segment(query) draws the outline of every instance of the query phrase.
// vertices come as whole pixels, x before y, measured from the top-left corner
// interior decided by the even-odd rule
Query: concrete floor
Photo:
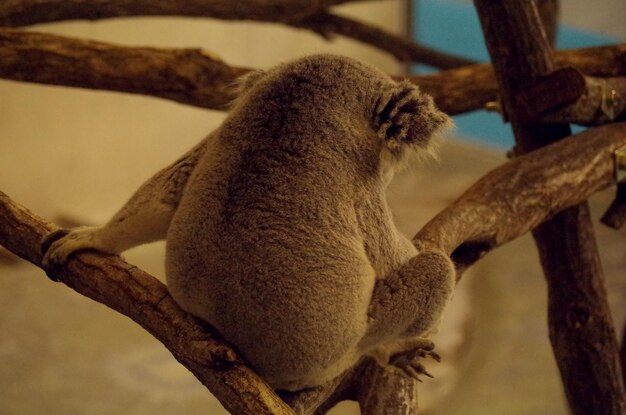
[[[5,260],[0,267],[0,415],[25,415],[45,413],[49,415],[100,414],[156,415],[177,413],[196,414],[221,414],[225,412],[214,398],[159,343],[128,319],[72,291],[63,285],[50,282],[40,270],[28,264]],[[525,237],[494,251],[468,272],[460,285],[437,339],[443,362],[429,365],[436,378],[421,387],[421,403],[429,414],[464,415],[505,413],[509,415],[566,414],[557,372],[548,341],[545,321],[546,291],[531,238]],[[444,149],[441,162],[406,171],[397,178],[390,189],[389,195],[400,229],[412,236],[425,221],[447,204],[478,177],[505,159],[498,153],[452,141]],[[626,311],[626,241],[624,231],[615,232],[598,225],[597,230],[611,304],[618,327],[622,328]],[[125,258],[157,276],[163,278],[163,244],[156,243],[129,251]],[[592,205],[596,214],[609,204],[611,193],[594,198]],[[347,403],[334,410],[334,414],[357,414],[356,404]]]

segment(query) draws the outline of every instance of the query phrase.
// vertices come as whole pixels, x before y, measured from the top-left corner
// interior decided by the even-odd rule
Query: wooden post
[[[561,374],[567,399],[574,415],[623,415],[626,411],[626,401],[620,367],[617,343],[603,285],[602,272],[587,204],[585,203],[565,210],[538,227],[533,233],[540,255],[549,290],[549,332],[554,352]],[[552,52],[535,3],[531,0],[474,0],[497,78],[502,102],[515,134],[517,154],[528,152],[569,135],[571,131],[567,125],[545,125],[529,119],[518,103],[518,96],[554,70]]]

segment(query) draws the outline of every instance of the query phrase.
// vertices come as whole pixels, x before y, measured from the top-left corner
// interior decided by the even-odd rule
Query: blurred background
[[[217,401],[171,356],[163,346],[128,319],[50,280],[38,269],[0,251],[0,415],[115,413],[138,415],[225,413]],[[105,223],[146,178],[184,153],[220,123],[225,114],[149,97],[0,81],[0,189],[38,214],[64,225]],[[527,236],[494,251],[464,276],[436,340],[444,362],[427,366],[435,376],[420,388],[420,404],[428,414],[566,414],[564,399],[547,335],[545,286],[532,240]],[[393,74],[431,69],[400,65],[384,53],[341,37],[330,43],[311,33],[272,24],[177,18],[131,18],[88,23],[78,22],[41,25],[31,29],[133,46],[196,47],[216,53],[232,65],[265,68],[309,53],[332,52],[360,59]],[[439,162],[410,168],[397,177],[388,193],[400,229],[410,236],[483,174],[506,160],[503,152],[512,146],[512,137],[498,115],[483,112],[455,117],[459,128],[444,147]],[[477,18],[469,0],[376,1],[338,7],[337,11],[398,33],[409,34],[421,42],[479,60],[487,59]],[[610,43],[626,40],[626,3],[622,0],[608,0],[592,4],[581,0],[562,0],[559,45],[567,48]],[[626,311],[626,241],[624,231],[611,231],[596,225],[611,305],[620,337]],[[124,257],[163,280],[163,242],[132,249]],[[613,198],[612,191],[595,196],[591,203],[596,220]],[[343,403],[333,414],[359,413],[354,403]]]

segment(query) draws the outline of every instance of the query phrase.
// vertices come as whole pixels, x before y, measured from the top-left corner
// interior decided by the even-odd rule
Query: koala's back
[[[419,104],[414,89],[399,85],[385,75],[356,61],[333,56],[312,56],[248,77],[233,110],[213,137],[188,182],[167,234],[167,269],[169,290],[182,307],[217,327],[274,388],[294,390],[327,382],[351,366],[364,352],[360,343],[368,327],[368,309],[376,279],[383,278],[415,254],[415,248],[395,230],[384,195],[391,160],[398,159],[406,143],[424,139],[421,123],[410,135],[402,123]]]
[[[191,177],[169,230],[167,262],[168,285],[177,301],[191,312],[216,326],[275,388],[296,389],[329,380],[354,363],[358,343],[366,329],[367,308],[375,280],[374,271],[367,258],[354,207],[354,201],[359,189],[349,172],[343,171],[329,157],[313,149],[292,150],[278,147],[267,147],[229,142],[228,133],[217,136]]]

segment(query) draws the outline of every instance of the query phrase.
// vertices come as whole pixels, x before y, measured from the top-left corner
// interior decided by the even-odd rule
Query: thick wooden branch
[[[435,101],[440,108],[451,115],[482,109],[488,102],[498,100],[498,87],[492,66],[487,64],[480,64],[440,72],[432,75],[413,76],[409,78],[424,90],[434,97]],[[614,77],[626,75],[626,44],[560,51],[555,53],[555,64],[557,68],[568,67],[576,68],[585,74],[600,77]]]
[[[248,71],[227,65],[215,56],[196,49],[163,49],[113,46],[105,43],[80,40],[55,35],[0,28],[0,77],[12,80],[135,93],[155,96],[202,107],[222,110],[226,109],[234,97],[232,86],[237,77]]]
[[[472,60],[451,55],[417,43],[406,37],[394,35],[379,28],[345,17],[329,13],[319,13],[292,24],[297,27],[306,28],[318,33],[325,37],[329,37],[333,35],[342,35],[376,47],[381,50],[390,54],[402,62],[417,62],[443,69],[455,68],[473,64]]]
[[[594,128],[514,159],[492,171],[479,180],[451,205],[428,222],[414,237],[414,242],[420,246],[442,250],[451,256],[461,272],[494,248],[527,233],[561,210],[586,200],[593,194],[615,184],[615,170],[614,151],[626,144],[626,121]]]
[[[47,34],[4,28],[0,28],[0,78],[28,82],[135,93],[164,98],[191,105],[224,111],[235,96],[231,87],[236,78],[250,70],[228,65],[212,54],[195,49],[175,49],[126,47]],[[482,64],[444,71],[433,75],[411,76],[410,79],[433,97],[440,108],[451,115],[483,108],[486,103],[498,99],[497,86],[491,65]],[[612,46],[562,51],[557,54],[557,65],[562,66],[574,66],[586,74],[603,77],[626,76],[626,44]]]
[[[534,229],[533,233],[548,286],[548,318],[550,339],[571,410],[574,414],[623,415],[626,411],[626,398],[621,373],[617,343],[605,292],[601,265],[587,203],[583,202],[561,211]],[[570,135],[569,125],[559,124],[543,124],[528,117],[528,112],[519,107],[518,96],[555,71],[551,45],[546,36],[535,2],[522,0],[508,1],[474,0],[498,82],[502,103],[515,135],[517,154],[523,154]]]
[[[59,277],[62,282],[82,294],[106,305],[134,320],[164,344],[179,362],[189,369],[219,400],[232,414],[289,415],[295,414],[256,374],[246,367],[235,351],[221,340],[216,333],[200,324],[176,304],[162,283],[134,266],[128,264],[117,257],[85,252],[70,260]],[[41,264],[40,244],[41,238],[58,227],[43,220],[10,200],[5,194],[0,192],[0,244],[14,253],[38,266]]]

